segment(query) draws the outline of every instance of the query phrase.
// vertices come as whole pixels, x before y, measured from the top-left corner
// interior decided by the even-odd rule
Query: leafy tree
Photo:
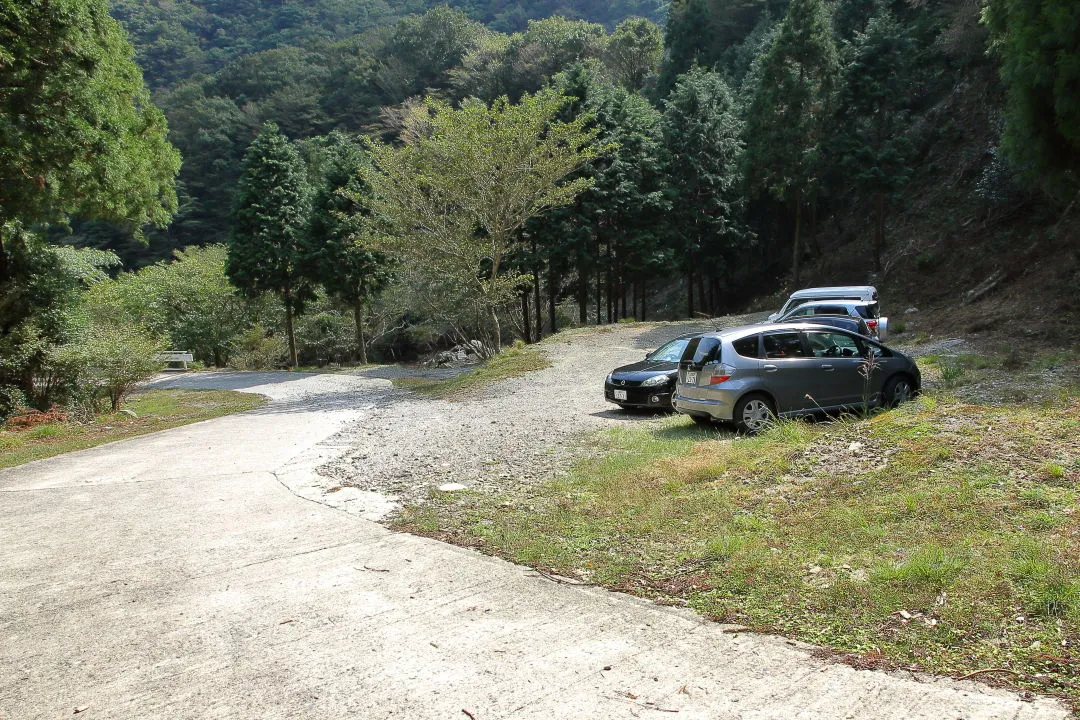
[[[88,311],[98,324],[135,324],[170,340],[172,348],[191,350],[197,359],[223,367],[228,359],[233,342],[253,318],[250,303],[236,293],[225,273],[228,251],[223,244],[174,251],[174,260],[151,265],[133,273],[125,273],[113,280],[95,283],[87,294]]]
[[[235,285],[249,294],[272,292],[282,301],[285,311],[290,363],[295,367],[297,362],[293,315],[302,313],[305,302],[313,296],[312,287],[302,274],[302,246],[309,215],[309,187],[304,166],[297,151],[273,123],[267,123],[249,147],[244,157],[243,172],[239,182],[229,246],[227,274]]]
[[[801,247],[801,211],[805,196],[815,190],[820,171],[819,158],[832,108],[833,95],[838,71],[838,60],[828,8],[823,0],[793,0],[760,67],[760,76],[749,108],[745,132],[746,143],[745,170],[749,187],[755,190],[769,192],[779,200],[793,200],[795,221],[792,272],[794,281],[798,284]]]
[[[679,78],[665,104],[663,118],[664,141],[668,154],[669,182],[679,207],[671,227],[687,279],[688,315],[694,316],[694,279],[708,273],[715,275],[730,271],[727,259],[732,252],[744,246],[751,238],[742,220],[743,204],[739,160],[743,150],[742,129],[732,95],[726,83],[717,73],[695,68]]]
[[[617,81],[629,90],[639,90],[645,85],[646,79],[656,71],[663,52],[663,40],[661,28],[648,19],[637,17],[622,21],[616,28],[607,45],[605,61]]]
[[[991,0],[985,5],[983,19],[992,32],[991,50],[1002,60],[1001,75],[1007,91],[1006,122],[1002,143],[1004,152],[1031,184],[1040,186],[1050,194],[1065,198],[1080,192],[1080,29],[1080,6],[1072,0]]]
[[[314,151],[324,160],[314,197],[311,221],[303,243],[303,269],[310,279],[321,283],[327,291],[352,307],[355,326],[356,352],[361,363],[368,363],[365,335],[365,314],[370,303],[390,279],[389,259],[383,254],[372,249],[363,241],[362,232],[372,204],[371,191],[362,173],[371,165],[367,154],[359,143],[343,133],[334,132],[320,141]]]
[[[28,225],[61,220],[72,214],[118,222],[136,229],[145,224],[165,225],[177,207],[173,180],[179,166],[179,154],[167,142],[164,115],[152,104],[132,55],[133,51],[118,23],[109,16],[105,0],[0,0],[0,287],[9,280],[8,257],[4,244],[16,219]]]
[[[157,359],[157,355],[166,349],[168,341],[162,336],[153,334],[138,325],[122,323],[90,324],[83,338],[74,345],[64,349],[64,353],[73,354],[79,358],[78,364],[85,368],[85,381],[109,399],[112,412],[118,411],[123,401],[135,387],[147,380],[164,367],[164,363]]]
[[[516,233],[526,221],[550,208],[566,204],[590,184],[586,178],[563,182],[565,177],[597,154],[590,145],[595,133],[584,130],[585,116],[564,123],[555,119],[567,99],[550,90],[524,96],[516,106],[503,97],[490,105],[470,99],[457,109],[431,99],[408,118],[399,149],[375,142],[371,148],[373,168],[363,174],[374,190],[376,213],[392,221],[392,232],[381,234],[381,244],[392,252],[435,269],[460,286],[468,288],[490,317],[494,351],[501,349],[501,328],[497,309],[513,297],[520,278],[506,270],[506,260]]]
[[[881,257],[885,242],[884,226],[888,202],[910,177],[909,161],[913,150],[906,133],[908,126],[908,89],[914,56],[913,45],[908,35],[891,13],[886,10],[870,19],[864,32],[856,32],[851,48],[850,60],[844,69],[838,104],[838,127],[833,141],[835,162],[844,178],[862,195],[871,197],[874,213],[873,251],[875,270],[881,271]]]

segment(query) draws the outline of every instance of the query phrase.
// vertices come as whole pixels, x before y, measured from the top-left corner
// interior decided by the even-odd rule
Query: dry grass
[[[551,364],[543,350],[534,346],[508,348],[475,369],[452,378],[443,379],[405,378],[393,380],[395,387],[406,388],[433,397],[450,400],[459,400],[471,397],[481,390],[497,382],[549,367]]]

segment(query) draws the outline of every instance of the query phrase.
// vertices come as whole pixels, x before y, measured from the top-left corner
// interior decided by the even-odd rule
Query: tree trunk
[[[552,268],[549,274],[548,290],[549,300],[549,318],[552,335],[558,331],[556,314],[557,306],[557,296],[559,289],[559,279]]]
[[[688,268],[686,278],[687,291],[688,309],[688,317],[692,319],[694,316],[694,293],[693,272],[692,268]]]
[[[366,341],[364,333],[364,300],[359,298],[354,301],[354,313],[355,333],[357,348],[357,354],[359,362],[364,365],[368,364],[368,360],[366,346]]]
[[[873,240],[873,253],[874,269],[876,273],[880,273],[882,268],[882,256],[884,248],[884,232],[885,198],[884,193],[877,191],[874,195],[874,208],[875,216]]]
[[[800,188],[795,191],[795,226],[793,246],[792,267],[793,284],[797,287],[800,281],[800,252],[801,248],[800,243],[801,221],[802,189]]]
[[[522,309],[523,327],[523,338],[526,343],[532,343],[531,331],[530,326],[531,322],[530,317],[530,310],[529,297],[530,291],[527,289],[522,291],[521,296]]]
[[[600,259],[601,253],[599,239],[596,244],[596,262],[595,266],[596,280],[595,296],[597,325],[600,325],[602,316],[601,313],[602,307],[601,294],[601,275],[602,277]]]
[[[589,285],[588,284],[588,277],[583,268],[579,264],[579,279],[578,290],[579,312],[579,323],[583,325],[587,324],[588,314],[587,310]]]
[[[641,314],[640,318],[643,322],[647,320],[647,314],[646,303],[648,287],[647,276],[641,279],[641,296],[640,300],[641,306]]]
[[[296,352],[294,326],[293,309],[291,299],[287,293],[286,298],[286,330],[288,338],[289,354],[289,359],[290,367],[294,368],[298,366],[297,354]]]
[[[501,326],[496,308],[491,308],[491,315],[493,330],[493,348],[496,355],[501,352]]]
[[[537,243],[535,236],[531,239],[534,262],[533,282],[534,300],[535,324],[536,331],[534,336],[537,343],[543,338],[542,307],[540,281],[539,277],[540,273],[540,266]]]
[[[697,275],[697,282],[701,311],[703,313],[707,316],[711,315],[711,308],[708,307],[707,302],[705,288],[704,275],[701,271]]]
[[[223,358],[221,348],[215,346],[212,351],[213,355],[213,360],[215,367],[220,368],[224,366]]]

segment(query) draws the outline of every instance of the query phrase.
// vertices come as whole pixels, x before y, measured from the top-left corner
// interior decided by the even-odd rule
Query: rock
[[[119,413],[126,415],[134,419],[138,419],[138,415],[133,411],[129,409],[120,409]]]
[[[438,487],[438,490],[444,492],[455,492],[465,490],[468,488],[466,486],[458,483],[446,483]]]
[[[906,315],[907,314],[913,314],[918,313],[918,309],[915,307],[909,307],[904,311]]]

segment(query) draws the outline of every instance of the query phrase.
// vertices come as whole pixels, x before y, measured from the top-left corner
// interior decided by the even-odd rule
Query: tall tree
[[[174,180],[181,158],[167,140],[164,116],[151,102],[139,70],[132,59],[133,51],[118,23],[110,17],[106,0],[0,0],[0,293],[8,279],[8,256],[4,246],[15,220],[28,225],[56,221],[75,214],[120,223],[136,230],[145,224],[165,225],[177,207]]]
[[[477,100],[466,100],[458,110],[431,99],[407,118],[400,148],[374,142],[371,148],[373,169],[365,174],[374,191],[376,212],[393,222],[393,231],[383,234],[380,240],[388,250],[454,279],[460,287],[468,287],[490,319],[493,348],[497,352],[502,348],[498,309],[515,296],[521,278],[508,270],[506,261],[517,232],[528,219],[570,201],[590,184],[584,177],[564,183],[564,178],[594,156],[598,150],[590,145],[595,133],[584,130],[586,116],[562,123],[556,119],[567,99],[548,89],[512,104],[504,97],[489,105]]]
[[[794,282],[798,283],[801,248],[801,218],[804,199],[815,191],[820,171],[819,158],[832,108],[833,97],[839,65],[828,7],[824,0],[792,0],[761,66],[758,81],[748,113],[745,135],[746,140],[745,169],[749,188],[769,192],[779,199],[791,201],[795,218],[792,248],[792,273]]]
[[[742,129],[732,95],[726,83],[717,73],[695,68],[679,78],[665,104],[663,119],[664,142],[668,155],[669,181],[678,209],[671,228],[687,279],[688,314],[693,317],[695,277],[700,288],[702,275],[721,276],[729,270],[728,255],[752,239],[743,221],[742,177],[739,168],[739,160],[743,150]]]
[[[369,218],[372,201],[370,187],[363,177],[363,171],[370,166],[370,160],[360,143],[339,131],[318,140],[314,152],[323,158],[323,166],[317,173],[311,220],[303,244],[303,270],[311,281],[321,283],[327,291],[352,306],[356,331],[357,357],[361,363],[367,363],[367,345],[364,331],[365,317],[369,304],[390,279],[390,258],[368,246],[363,239],[364,224]]]
[[[239,181],[229,246],[227,274],[235,285],[250,294],[270,291],[279,297],[285,308],[290,362],[294,368],[297,364],[294,324],[294,316],[303,311],[304,305],[313,295],[311,284],[304,278],[301,267],[303,238],[308,224],[310,200],[305,168],[295,147],[281,134],[276,125],[267,122],[245,153],[242,176]]]
[[[837,127],[831,144],[835,151],[832,161],[859,195],[872,201],[874,224],[872,246],[875,270],[881,271],[881,259],[885,244],[885,219],[889,202],[910,177],[909,162],[913,149],[907,134],[908,127],[909,83],[914,61],[914,48],[909,36],[888,10],[883,10],[867,22],[865,32],[856,32],[851,47],[850,59],[844,70],[837,106]]]
[[[662,30],[658,25],[644,18],[634,17],[623,21],[616,28],[608,43],[605,55],[605,61],[616,80],[626,88],[633,91],[639,90],[644,86],[647,79],[656,72],[663,50]]]
[[[1006,155],[1020,170],[1029,182],[1060,198],[1069,198],[1080,192],[1080,43],[1080,5],[1073,0],[989,0],[984,9],[984,20],[992,31],[992,50],[1002,59],[1001,75],[1007,90],[1006,124],[1002,144]]]

